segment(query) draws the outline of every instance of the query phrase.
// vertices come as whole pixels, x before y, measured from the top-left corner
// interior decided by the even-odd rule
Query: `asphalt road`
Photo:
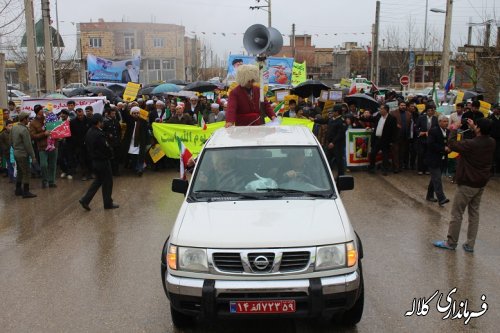
[[[174,332],[160,278],[160,253],[183,197],[170,191],[171,179],[178,175],[177,170],[157,173],[147,173],[141,178],[126,176],[115,179],[114,198],[121,208],[111,211],[103,210],[100,191],[91,205],[92,212],[84,211],[77,202],[90,182],[59,180],[57,189],[41,189],[37,179],[32,187],[38,198],[26,200],[14,197],[12,184],[8,184],[5,177],[0,179],[0,332]],[[445,238],[451,204],[444,208],[424,200],[428,177],[405,173],[384,177],[354,171],[355,190],[343,193],[342,197],[352,223],[364,242],[365,310],[362,321],[353,329],[339,327],[302,320],[279,320],[223,321],[210,328],[199,326],[191,331],[196,332],[418,332],[497,332],[500,324],[500,178],[492,179],[484,193],[481,209],[481,221],[475,254],[466,253],[460,248],[453,252],[434,248],[430,241]],[[451,297],[457,302],[468,300],[468,311],[480,312],[482,303],[481,296],[485,295],[488,309],[483,316],[471,319],[467,326],[462,319],[441,319],[446,314],[436,311],[436,298],[431,302],[427,316],[404,316],[411,309],[414,298],[431,297],[436,290],[443,293],[445,298],[454,287],[458,289]],[[445,192],[452,199],[455,185],[445,181]],[[463,241],[467,223],[463,224],[461,236]]]

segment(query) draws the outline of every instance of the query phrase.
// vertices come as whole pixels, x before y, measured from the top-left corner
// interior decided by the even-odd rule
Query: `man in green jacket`
[[[25,198],[33,198],[37,196],[29,191],[30,183],[30,164],[29,157],[31,157],[33,163],[36,161],[35,154],[33,148],[29,131],[27,127],[29,114],[26,112],[22,112],[19,116],[19,121],[18,125],[14,126],[11,131],[11,142],[13,147],[17,170],[17,174],[15,195]]]

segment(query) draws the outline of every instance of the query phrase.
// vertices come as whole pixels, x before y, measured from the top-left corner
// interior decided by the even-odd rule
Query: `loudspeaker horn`
[[[245,48],[248,53],[255,55],[273,55],[279,53],[281,49],[283,44],[283,40],[282,36],[277,29],[271,27],[269,28],[263,25],[259,24],[254,24],[247,29],[244,35],[243,39],[243,43]]]

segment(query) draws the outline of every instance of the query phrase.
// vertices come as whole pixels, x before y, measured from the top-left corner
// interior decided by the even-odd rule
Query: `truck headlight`
[[[317,247],[315,269],[318,270],[325,270],[330,269],[341,268],[346,266],[346,244],[336,244],[327,246]]]
[[[196,248],[182,247],[178,247],[178,269],[181,270],[203,272],[208,272],[208,265],[207,254],[206,249]]]

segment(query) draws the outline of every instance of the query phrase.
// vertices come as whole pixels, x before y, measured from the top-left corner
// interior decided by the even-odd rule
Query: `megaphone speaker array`
[[[274,55],[280,52],[283,45],[283,40],[282,36],[278,30],[274,28],[270,27],[269,28],[261,24],[254,24],[247,29],[245,33],[243,38],[243,42],[244,46],[248,53],[255,55]]]

